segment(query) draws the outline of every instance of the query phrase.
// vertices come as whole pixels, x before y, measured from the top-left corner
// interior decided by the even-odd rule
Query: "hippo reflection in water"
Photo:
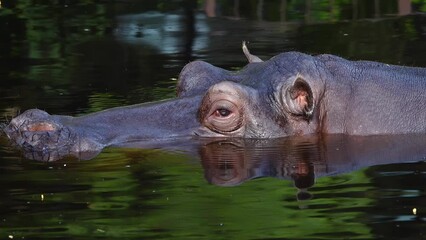
[[[307,190],[314,185],[316,178],[325,176],[336,175],[357,170],[364,167],[396,163],[412,163],[426,160],[426,134],[406,134],[363,136],[351,136],[340,134],[322,136],[314,135],[287,138],[265,139],[251,139],[231,138],[219,140],[209,139],[198,147],[197,151],[200,156],[204,170],[206,180],[210,183],[221,186],[233,186],[241,184],[252,179],[264,177],[272,177],[292,180],[299,191],[297,195],[298,199],[305,199],[311,197]],[[410,166],[417,171],[421,171],[426,168],[426,164],[420,163]]]
[[[56,151],[60,156],[99,151],[105,147],[135,141],[142,142],[148,147],[179,139],[207,137],[223,137],[260,139],[277,138],[296,135],[325,134],[372,135],[418,133],[426,133],[426,68],[405,67],[367,61],[350,61],[331,55],[312,56],[296,52],[286,52],[264,61],[251,54],[243,43],[243,51],[250,62],[242,70],[234,72],[222,69],[201,61],[195,61],[186,65],[180,74],[177,89],[177,98],[169,100],[109,109],[79,117],[52,115],[37,109],[28,110],[15,118],[3,129],[10,140],[27,151],[42,152]]]

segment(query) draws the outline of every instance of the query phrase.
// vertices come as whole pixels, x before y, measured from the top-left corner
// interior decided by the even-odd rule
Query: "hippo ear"
[[[312,115],[314,108],[313,94],[310,85],[302,78],[298,77],[294,82],[291,87],[287,88],[286,92],[284,94],[284,99],[285,104],[290,112],[295,115],[299,115],[309,117]]]

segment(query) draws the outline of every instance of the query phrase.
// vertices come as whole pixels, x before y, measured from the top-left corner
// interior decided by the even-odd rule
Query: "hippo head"
[[[148,143],[157,143],[172,139],[206,137],[271,138],[308,134],[317,132],[320,119],[319,100],[323,94],[324,84],[315,58],[301,53],[291,52],[278,55],[267,61],[262,61],[249,53],[247,49],[243,48],[250,63],[238,71],[228,71],[201,61],[195,61],[186,65],[180,74],[177,89],[177,98],[158,102],[109,109],[79,117],[52,115],[40,110],[29,110],[13,119],[3,130],[15,144],[33,152],[50,152],[55,149],[59,156],[90,151],[97,152],[106,146],[123,144],[127,142],[136,141]]]
[[[324,84],[315,59],[310,56],[294,52],[290,52],[276,56],[265,62],[261,61],[251,62],[238,72],[230,72],[201,61],[197,61],[187,64],[180,74],[177,92],[179,98],[194,96],[202,96],[197,111],[197,119],[200,126],[194,133],[199,136],[209,137],[271,138],[309,134],[318,131],[319,111],[319,100],[323,94]],[[245,53],[250,62],[253,57]]]

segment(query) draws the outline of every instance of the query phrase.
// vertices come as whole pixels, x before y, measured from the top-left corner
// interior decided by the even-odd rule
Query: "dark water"
[[[268,140],[208,140],[172,144],[166,149],[140,149],[136,144],[122,148],[108,148],[89,161],[69,159],[48,163],[30,160],[9,145],[4,137],[0,137],[0,239],[304,239],[426,239],[426,135],[356,138],[331,136],[324,139],[306,138]],[[191,60],[203,60],[227,69],[239,69],[247,63],[240,49],[241,40],[250,41],[250,50],[264,60],[282,51],[296,50],[312,54],[331,53],[350,59],[364,59],[404,65],[426,67],[426,1],[420,1],[398,1],[216,1],[216,6],[208,11],[194,1],[82,1],[18,1],[0,1],[0,111],[4,121],[29,108],[40,108],[51,113],[79,115],[107,108],[174,97],[176,79],[181,68]]]

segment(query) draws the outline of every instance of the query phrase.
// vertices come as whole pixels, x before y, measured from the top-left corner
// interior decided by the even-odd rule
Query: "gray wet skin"
[[[149,147],[156,144],[181,139],[204,137],[275,138],[297,135],[321,134],[376,135],[414,133],[426,133],[426,69],[391,65],[376,62],[362,61],[350,61],[331,55],[312,56],[297,52],[285,52],[265,61],[249,53],[248,49],[243,44],[243,50],[249,62],[242,70],[233,72],[222,69],[201,61],[195,61],[186,65],[180,74],[177,90],[177,98],[158,102],[113,108],[79,117],[52,115],[37,109],[31,109],[14,118],[3,130],[13,143],[25,149],[35,151],[49,151],[60,148],[60,154],[88,151],[98,151],[107,146],[118,145],[131,141],[142,141]]]

